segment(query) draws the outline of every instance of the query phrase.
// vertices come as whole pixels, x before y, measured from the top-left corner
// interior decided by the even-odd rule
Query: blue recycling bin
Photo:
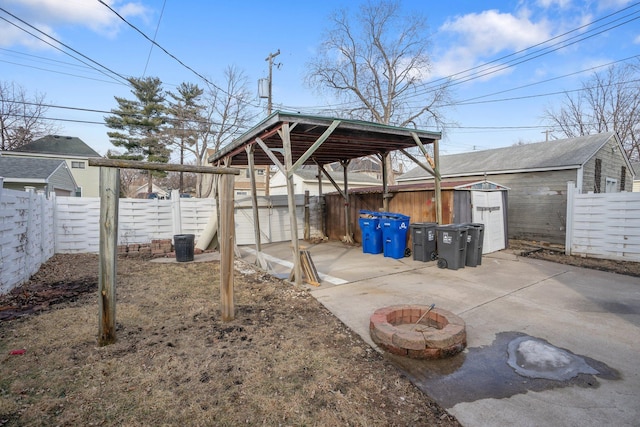
[[[382,230],[380,226],[380,217],[378,213],[373,211],[361,210],[360,212],[359,225],[361,229],[362,237],[362,243],[363,253],[378,254],[383,253],[383,243]]]
[[[380,213],[380,224],[382,229],[383,247],[384,256],[399,259],[405,257],[406,253],[407,234],[409,226],[410,217],[402,214],[383,212],[385,213]]]

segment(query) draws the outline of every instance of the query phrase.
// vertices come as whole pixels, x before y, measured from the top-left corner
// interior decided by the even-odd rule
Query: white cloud
[[[537,0],[537,5],[543,8],[549,8],[554,6],[558,6],[560,8],[564,9],[568,8],[571,4],[571,0]]]
[[[438,36],[449,40],[447,44],[452,47],[448,49],[439,57],[434,57],[434,73],[438,76],[446,76],[467,69],[487,60],[502,52],[506,54],[520,50],[536,44],[551,37],[551,24],[545,19],[535,22],[531,21],[527,9],[522,9],[518,15],[491,10],[459,16],[449,20],[438,29]]]
[[[113,12],[96,0],[91,1],[87,0],[7,0],[13,7],[14,14],[30,24],[48,34],[55,36],[54,29],[59,26],[76,26],[88,28],[92,31],[108,36],[115,36],[123,23]],[[140,3],[132,2],[120,2],[113,0],[103,0],[125,18],[138,17],[144,17],[150,11]],[[34,43],[32,37],[21,31],[11,39],[12,44],[30,45]],[[3,33],[3,45],[10,45]]]

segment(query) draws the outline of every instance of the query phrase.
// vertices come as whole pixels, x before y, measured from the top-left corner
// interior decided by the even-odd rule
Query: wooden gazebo
[[[349,201],[347,167],[352,159],[368,156],[376,156],[383,164],[383,209],[388,211],[388,184],[387,157],[394,151],[400,151],[409,157],[434,177],[436,184],[436,204],[440,214],[440,175],[438,169],[438,142],[442,135],[438,132],[397,127],[370,122],[347,119],[304,115],[276,111],[244,134],[209,158],[209,162],[218,166],[248,165],[251,171],[252,195],[254,202],[254,212],[257,252],[261,254],[259,224],[257,215],[254,165],[263,165],[274,164],[287,178],[288,200],[294,257],[294,275],[296,283],[301,283],[301,274],[293,182],[293,173],[303,165],[317,165],[319,181],[322,173],[332,182],[345,199],[345,209],[349,210]],[[344,170],[344,192],[339,188],[325,170],[323,166],[335,162],[342,163]],[[425,157],[425,161],[419,160],[405,150],[418,146]],[[432,158],[424,146],[428,144],[434,144]],[[348,220],[346,234],[351,235]]]

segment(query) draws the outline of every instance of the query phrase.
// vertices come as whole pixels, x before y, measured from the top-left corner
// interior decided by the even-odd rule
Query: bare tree
[[[400,3],[396,1],[382,0],[364,4],[355,19],[344,8],[332,14],[329,19],[332,26],[325,35],[317,56],[308,65],[307,82],[311,87],[332,93],[348,105],[341,112],[348,116],[380,123],[401,126],[412,126],[443,125],[443,117],[439,108],[450,98],[446,83],[425,90],[424,83],[430,73],[429,42],[425,18],[417,14],[401,15]]]
[[[583,82],[581,91],[574,93],[565,93],[561,107],[557,109],[547,108],[543,116],[550,125],[557,129],[566,137],[574,137],[597,133],[615,131],[621,140],[627,156],[631,159],[640,160],[640,61],[633,63],[609,67],[606,71],[599,73],[594,73],[587,81]]]
[[[24,88],[14,83],[0,82],[0,150],[14,150],[43,136],[59,133],[60,128],[44,117],[49,108],[45,104],[45,95],[40,93],[29,96]]]
[[[241,134],[246,127],[252,117],[252,111],[250,102],[254,95],[248,88],[248,80],[242,71],[233,66],[225,68],[225,82],[224,87],[214,86],[209,86],[205,92],[203,101],[204,107],[201,125],[198,134],[198,138],[194,145],[185,148],[190,151],[195,155],[197,165],[205,165],[209,156]],[[196,189],[196,197],[211,197],[213,189],[213,174],[198,174]]]

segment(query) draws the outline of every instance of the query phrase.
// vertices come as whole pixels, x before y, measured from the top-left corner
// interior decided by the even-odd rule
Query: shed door
[[[484,224],[483,254],[494,252],[500,250],[505,249],[505,239],[504,208],[502,200],[502,191],[471,191],[472,207],[472,221],[475,223],[480,223]]]

